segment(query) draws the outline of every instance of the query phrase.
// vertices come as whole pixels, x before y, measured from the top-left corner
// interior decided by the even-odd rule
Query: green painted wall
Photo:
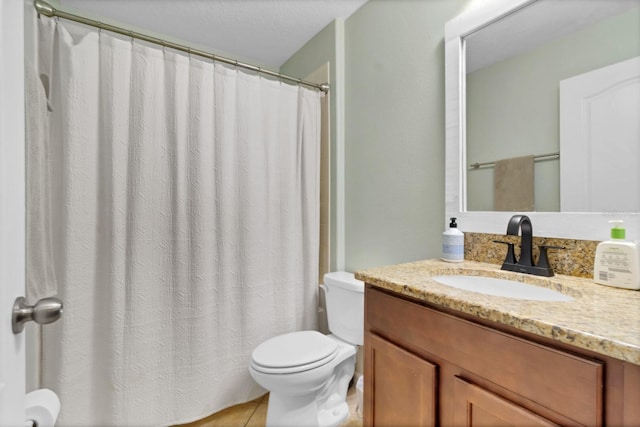
[[[444,217],[444,164],[445,142],[444,119],[444,24],[456,15],[472,0],[370,0],[344,23],[345,79],[344,88],[332,86],[332,93],[343,89],[345,100],[345,269],[349,271],[440,256]],[[340,28],[334,23],[323,30],[289,60],[280,70],[284,73],[303,76],[327,60],[333,61],[340,42]],[[336,131],[333,104],[332,99],[332,133]],[[336,136],[332,134],[332,152]],[[337,171],[332,170],[332,179]]]
[[[352,271],[375,266],[392,264],[440,256],[444,217],[445,100],[444,95],[444,24],[463,10],[468,0],[371,0],[348,19],[345,26],[346,58],[345,110],[346,118],[346,269]]]

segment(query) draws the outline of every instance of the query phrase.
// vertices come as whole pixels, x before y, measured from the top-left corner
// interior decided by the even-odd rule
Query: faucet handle
[[[538,261],[537,267],[540,268],[547,269],[550,274],[547,277],[553,276],[553,270],[549,264],[547,250],[550,249],[554,250],[555,249],[567,249],[562,246],[540,245],[540,255]]]
[[[496,240],[493,241],[493,242],[507,245],[507,254],[504,263],[516,264],[517,262],[515,255],[514,247],[514,243]]]

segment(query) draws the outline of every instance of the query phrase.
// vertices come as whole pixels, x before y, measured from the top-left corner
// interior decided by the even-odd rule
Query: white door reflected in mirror
[[[610,212],[614,206],[617,211],[640,212],[640,119],[640,56],[564,80],[560,82],[560,169],[561,211],[572,212]]]

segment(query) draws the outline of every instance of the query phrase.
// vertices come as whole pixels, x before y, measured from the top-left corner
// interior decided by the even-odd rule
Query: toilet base
[[[266,427],[336,427],[348,419],[349,413],[349,409],[348,405],[344,400],[324,409],[318,409],[318,403],[314,396],[279,396],[270,394],[266,423]],[[339,396],[335,395],[335,401],[340,400]],[[285,418],[282,414],[286,414]]]
[[[347,403],[343,401],[333,408],[331,409],[326,409],[318,412],[318,425],[324,427],[335,427],[348,419],[349,413],[349,408]]]
[[[274,427],[281,426],[286,427],[307,426],[318,425],[313,422],[318,413],[317,403],[314,395],[294,396],[279,395],[271,391],[269,398],[266,427]]]

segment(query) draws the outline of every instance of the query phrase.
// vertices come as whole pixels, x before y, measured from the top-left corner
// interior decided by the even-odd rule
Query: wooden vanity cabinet
[[[455,377],[454,384],[454,400],[453,425],[460,426],[513,426],[546,427],[558,425],[516,404],[459,377]]]
[[[367,351],[365,358],[367,364],[365,370],[369,375],[365,377],[365,381],[371,378],[371,385],[367,388],[375,390],[375,405],[364,406],[372,412],[367,418],[375,420],[375,425],[388,426],[419,426],[424,427],[437,425],[436,420],[437,366],[373,334],[367,334],[367,339],[365,344]]]
[[[640,388],[640,366],[628,364],[621,361],[538,339],[530,334],[501,330],[493,323],[476,321],[471,316],[450,312],[366,285],[365,295],[365,359],[364,426],[540,426],[571,425],[600,426],[640,425],[640,406],[637,399]]]

